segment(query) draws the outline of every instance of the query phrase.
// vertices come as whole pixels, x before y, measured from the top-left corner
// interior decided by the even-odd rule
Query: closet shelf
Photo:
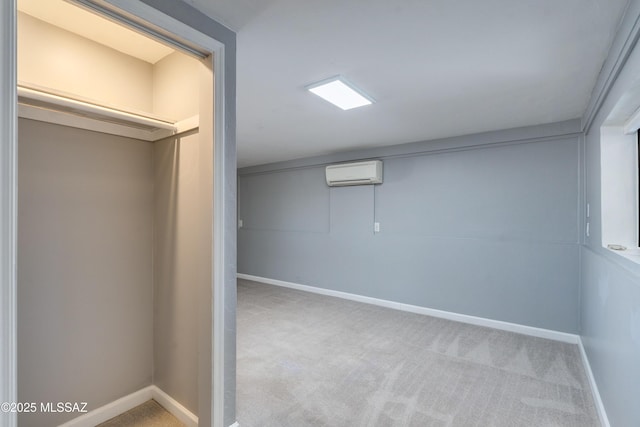
[[[198,127],[198,116],[179,122],[158,118],[149,114],[127,111],[86,101],[20,84],[17,88],[18,100],[18,112],[20,117],[122,136],[149,141],[154,141],[193,129]]]

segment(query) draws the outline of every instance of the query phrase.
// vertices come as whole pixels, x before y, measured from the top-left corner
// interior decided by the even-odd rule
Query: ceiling
[[[173,49],[148,37],[105,19],[63,0],[18,0],[18,10],[48,23],[66,30],[152,64],[158,61],[173,52]]]
[[[628,0],[327,0],[322,2],[293,0],[184,0],[237,32],[237,133],[239,167],[362,148],[396,144],[573,119],[582,115]],[[378,101],[373,105],[344,112],[304,90],[306,85],[338,74],[342,75]]]
[[[628,0],[352,0],[301,1],[295,0],[184,0],[237,32],[237,129],[238,163],[240,167],[350,150],[434,139],[580,118],[584,110]],[[59,0],[18,0],[19,9],[35,17],[68,30],[153,64],[173,51],[169,47]],[[374,105],[344,111],[305,91],[307,85],[340,74],[376,100]]]

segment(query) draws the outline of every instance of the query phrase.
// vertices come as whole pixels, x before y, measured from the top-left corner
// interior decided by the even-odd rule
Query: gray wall
[[[22,401],[48,402],[67,401],[88,401],[91,410],[153,383],[197,415],[199,403],[199,365],[210,365],[210,355],[199,348],[200,335],[211,335],[211,312],[200,313],[200,301],[210,302],[210,253],[202,248],[211,246],[211,229],[202,222],[211,216],[211,150],[195,131],[154,144],[61,126],[20,119],[19,287],[19,396]],[[78,415],[20,414],[20,425],[39,426],[62,422]]]
[[[578,214],[580,143],[576,121],[544,126],[476,135],[349,154],[338,158],[317,158],[239,170],[240,217],[245,225],[239,230],[238,271],[243,273],[465,314],[572,333],[579,332],[578,279],[579,275]],[[324,162],[373,157],[384,158],[384,184],[377,186],[329,188],[324,181]],[[373,219],[381,223],[381,233],[373,234]]]
[[[211,195],[200,195],[202,169],[199,164],[201,139],[197,129],[181,135],[177,138],[170,138],[154,143],[153,151],[154,177],[154,262],[153,266],[154,282],[154,348],[153,379],[155,384],[195,414],[199,414],[199,373],[199,357],[206,357],[206,364],[211,364],[210,355],[200,354],[198,331],[211,334],[211,318],[199,320],[198,307],[200,288],[210,287],[210,278],[202,278],[199,270],[203,264],[210,266],[212,258],[202,251],[200,241],[204,239],[211,246],[210,231],[199,222],[202,214],[201,203],[211,203]],[[154,112],[163,116],[183,119],[200,114],[200,103],[211,99],[206,96],[200,97],[203,88],[211,86],[211,76],[200,61],[176,51],[154,65]],[[204,82],[203,73],[209,77],[209,81]],[[203,112],[202,117],[203,124],[206,117]]]
[[[198,414],[198,306],[199,265],[202,261],[199,255],[199,202],[198,133],[183,137],[159,141],[154,144],[155,201],[154,224],[154,343],[154,384],[159,387],[194,413]]]
[[[152,144],[129,139],[28,120],[19,119],[18,331],[18,359],[19,401],[24,402],[88,402],[88,409],[93,409],[152,384],[152,243],[153,185]],[[22,427],[56,425],[79,414],[19,414],[19,422]]]
[[[584,244],[581,248],[581,298],[582,340],[610,422],[612,426],[640,426],[640,408],[636,402],[640,391],[640,267],[601,247],[601,191],[608,191],[600,186],[600,126],[618,101],[632,86],[637,88],[637,78],[640,67],[640,48],[634,46],[639,31],[634,27],[640,14],[640,1],[632,0],[603,70],[585,118],[585,125],[589,127],[585,140],[585,202],[590,203],[590,237],[584,237]],[[581,214],[584,227],[584,209]]]
[[[582,340],[610,422],[612,426],[640,426],[640,410],[636,401],[640,391],[640,278],[637,273],[632,273],[608,257],[586,247],[581,251],[582,267],[581,299],[582,319]]]

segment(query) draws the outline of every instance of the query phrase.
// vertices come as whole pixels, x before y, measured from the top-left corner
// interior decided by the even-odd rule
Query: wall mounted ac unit
[[[326,167],[326,181],[329,186],[342,186],[359,185],[382,184],[382,160],[375,160],[373,161],[368,161],[330,165]]]

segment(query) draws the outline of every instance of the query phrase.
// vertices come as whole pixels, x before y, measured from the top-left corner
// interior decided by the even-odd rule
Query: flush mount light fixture
[[[344,110],[348,110],[354,108],[372,104],[374,100],[356,89],[341,76],[336,76],[313,84],[306,87],[307,90]]]

